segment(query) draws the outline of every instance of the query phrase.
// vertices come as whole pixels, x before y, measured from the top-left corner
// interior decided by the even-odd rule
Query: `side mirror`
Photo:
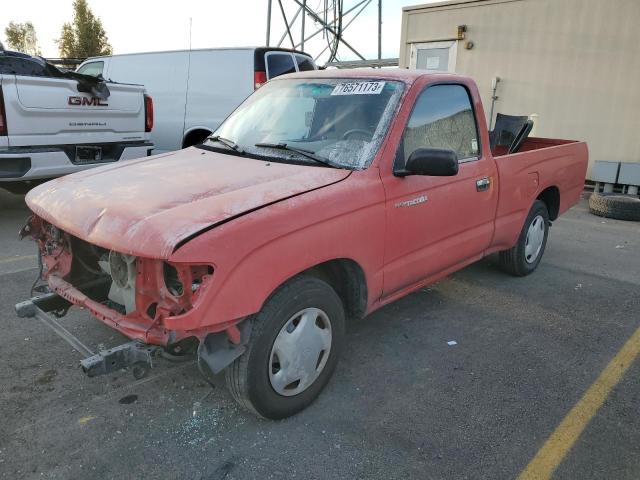
[[[453,150],[434,148],[417,148],[407,159],[405,167],[394,172],[396,176],[402,177],[410,175],[443,176],[455,176],[458,172],[458,161],[457,154]]]

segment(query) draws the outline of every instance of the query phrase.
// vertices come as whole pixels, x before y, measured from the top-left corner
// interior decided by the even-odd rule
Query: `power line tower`
[[[266,38],[266,45],[305,50],[312,54],[317,62],[339,66],[342,55],[358,59],[354,62],[349,62],[350,66],[356,64],[375,66],[385,62],[382,58],[382,0],[353,0],[347,7],[345,0],[268,0]],[[368,59],[345,38],[345,32],[364,11],[373,4],[377,6],[377,28],[378,44],[377,61]],[[281,34],[275,43],[272,35],[278,28]]]

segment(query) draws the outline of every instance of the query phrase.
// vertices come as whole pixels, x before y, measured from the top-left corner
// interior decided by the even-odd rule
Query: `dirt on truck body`
[[[34,214],[21,233],[37,241],[43,261],[42,276],[52,293],[18,305],[20,315],[40,315],[78,305],[87,309],[93,316],[132,339],[132,343],[82,360],[87,374],[98,375],[125,366],[148,364],[155,351],[178,352],[196,345],[200,361],[215,373],[224,370],[232,396],[245,408],[267,418],[283,418],[301,410],[316,398],[335,369],[344,341],[345,321],[364,316],[384,305],[497,251],[504,270],[519,277],[533,272],[541,260],[552,221],[578,201],[586,174],[587,148],[583,142],[528,137],[530,123],[515,132],[493,132],[491,137],[509,141],[491,142],[476,84],[468,77],[401,70],[354,70],[299,73],[272,80],[252,94],[202,146],[76,174],[38,186],[25,198]]]

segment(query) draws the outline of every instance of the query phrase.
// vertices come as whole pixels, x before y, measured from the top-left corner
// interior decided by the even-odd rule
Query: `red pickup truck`
[[[300,411],[319,394],[334,370],[344,343],[345,322],[364,315],[497,251],[505,271],[520,277],[535,270],[543,255],[551,221],[575,204],[581,195],[587,166],[587,146],[583,142],[527,137],[530,121],[517,131],[488,131],[476,83],[463,76],[403,70],[333,70],[292,74],[272,80],[252,94],[203,144],[179,151],[81,172],[40,185],[25,197],[33,215],[21,233],[37,240],[49,294],[16,305],[18,315],[47,317],[47,311],[62,315],[72,305],[80,306],[133,341],[92,355],[80,362],[90,377],[132,365],[142,369],[159,350],[175,355],[197,349],[198,363],[214,372],[225,370],[228,387],[239,404],[266,418],[282,418]],[[55,323],[58,332],[83,352],[91,351]]]

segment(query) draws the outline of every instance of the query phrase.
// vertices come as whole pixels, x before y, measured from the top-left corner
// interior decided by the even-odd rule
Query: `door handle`
[[[476,181],[476,190],[479,192],[487,191],[489,188],[491,184],[491,180],[488,176],[483,178]]]

